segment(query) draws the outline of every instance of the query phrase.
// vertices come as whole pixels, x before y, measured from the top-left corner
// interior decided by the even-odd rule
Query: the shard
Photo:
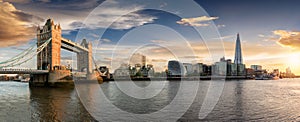
[[[237,34],[237,37],[235,51],[235,56],[234,63],[237,64],[243,64],[242,54],[241,45],[239,34]]]

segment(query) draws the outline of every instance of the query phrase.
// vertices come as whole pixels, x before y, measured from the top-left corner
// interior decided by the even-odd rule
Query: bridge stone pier
[[[61,49],[64,49],[73,52],[77,53],[77,72],[85,72],[87,76],[87,79],[90,79],[91,74],[93,74],[92,67],[92,47],[91,43],[89,43],[84,39],[80,45],[70,40],[63,38],[62,35],[61,26],[58,24],[54,24],[54,21],[52,19],[48,19],[43,27],[37,27],[37,47],[43,45],[47,40],[51,39],[47,46],[37,55],[37,70],[48,70],[48,74],[31,74],[30,86],[53,86],[67,84],[74,84],[70,70],[65,67],[61,65]]]

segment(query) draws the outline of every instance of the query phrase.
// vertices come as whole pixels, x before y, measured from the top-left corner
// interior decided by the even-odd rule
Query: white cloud
[[[219,38],[212,38],[215,39],[221,39],[221,40],[234,39],[235,37],[235,35],[226,35],[228,36],[223,36]]]
[[[163,8],[167,6],[168,4],[164,2],[165,3],[160,4],[160,8]]]
[[[123,5],[123,3],[119,1],[116,1],[112,2],[108,2],[104,4],[103,3],[99,9],[94,9],[96,10],[89,14],[89,19],[83,23],[76,21],[71,22],[73,23],[69,23],[70,28],[78,28],[78,26],[82,26],[85,28],[95,29],[100,28],[107,28],[108,24],[109,25],[111,26],[108,28],[121,30],[124,29],[132,29],[130,28],[141,26],[147,23],[152,23],[157,17],[152,16],[136,12],[136,10],[139,10],[143,8],[143,6],[137,5]]]
[[[169,41],[161,40],[151,40],[152,43],[160,44],[163,43],[167,43]]]
[[[101,39],[100,42],[107,43],[111,42],[111,40],[107,39]]]
[[[277,36],[276,38],[274,33],[270,35],[258,34],[258,38],[259,37],[263,39],[262,41],[268,42],[271,41],[277,41],[278,40]]]
[[[218,28],[223,28],[227,26],[223,24],[222,24],[221,25],[217,25]]]
[[[42,2],[32,2],[29,4],[22,4],[25,2],[31,0],[20,0],[15,4],[18,4],[18,8],[38,16],[44,17],[44,19],[51,18],[56,22],[61,25],[63,30],[69,30],[80,29],[81,27],[93,29],[103,28],[107,28],[106,26],[111,24],[112,22],[116,22],[109,27],[115,29],[128,29],[140,26],[149,23],[153,22],[158,17],[151,16],[146,14],[142,14],[138,12],[129,13],[138,10],[143,9],[142,5],[129,4],[125,1],[109,0],[104,3],[100,4],[102,2],[95,0],[86,0],[82,1],[80,0],[76,0],[68,2],[64,1],[61,1],[61,4],[54,3],[49,0],[41,0]],[[90,16],[89,21],[84,21],[88,15]],[[96,8],[99,4],[100,9]],[[44,22],[37,24],[44,24]]]
[[[260,34],[259,33],[258,37],[264,38],[265,36],[266,35]]]
[[[182,25],[189,26],[194,26],[198,27],[203,26],[209,26],[209,25],[208,23],[204,23],[204,22],[208,22],[209,21],[218,19],[220,17],[214,17],[200,16],[202,17],[188,18],[183,18],[179,21],[177,21],[177,23]]]
[[[115,29],[129,29],[135,27],[141,26],[147,23],[151,23],[155,20],[153,19],[157,19],[157,18],[152,16],[139,14],[135,13],[131,13],[129,14],[124,16],[120,18],[112,24],[110,28]]]

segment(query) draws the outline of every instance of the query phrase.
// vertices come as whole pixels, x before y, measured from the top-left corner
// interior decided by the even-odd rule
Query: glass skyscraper
[[[234,63],[237,64],[243,64],[242,54],[241,45],[239,34],[237,34],[237,37],[235,51],[235,56]]]

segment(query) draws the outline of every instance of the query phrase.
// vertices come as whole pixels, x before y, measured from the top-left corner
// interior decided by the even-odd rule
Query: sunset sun
[[[299,62],[300,58],[300,53],[295,53],[291,54],[287,60],[288,60],[287,63],[288,61],[288,66],[290,66],[292,68],[296,68],[300,66]]]

